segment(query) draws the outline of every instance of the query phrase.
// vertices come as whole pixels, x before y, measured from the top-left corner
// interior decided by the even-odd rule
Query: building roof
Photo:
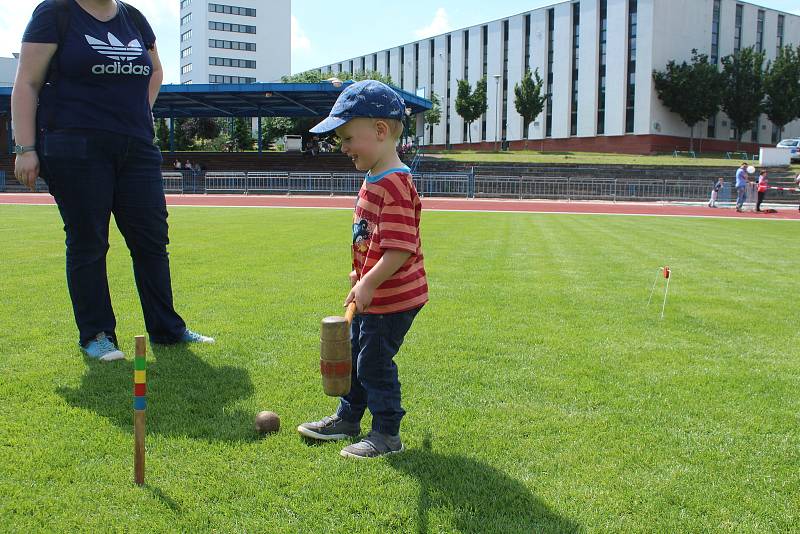
[[[318,117],[327,116],[342,89],[355,82],[347,81],[337,87],[332,83],[283,83],[163,85],[153,110],[154,116],[158,118],[207,117]],[[424,112],[432,107],[431,101],[394,87],[404,100],[412,115]],[[0,87],[0,114],[10,114],[11,88]]]

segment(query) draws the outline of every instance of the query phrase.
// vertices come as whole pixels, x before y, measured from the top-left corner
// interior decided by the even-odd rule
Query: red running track
[[[697,217],[736,218],[782,220],[800,220],[800,212],[793,206],[788,206],[775,213],[738,213],[730,208],[709,208],[704,206],[664,203],[631,203],[499,200],[477,199],[423,198],[423,209],[438,211],[461,211],[586,214]],[[280,196],[212,195],[166,195],[168,206],[228,207],[353,209],[355,197]],[[54,204],[52,197],[45,193],[35,193],[15,194],[0,194],[0,204],[49,205]]]

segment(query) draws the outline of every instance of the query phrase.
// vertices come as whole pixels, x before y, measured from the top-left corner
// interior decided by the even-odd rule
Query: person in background
[[[761,205],[765,197],[765,195],[768,189],[767,171],[763,168],[760,172],[758,183],[757,195],[756,212],[761,212]]]
[[[800,189],[800,175],[799,173],[795,179],[795,184],[799,191]],[[800,210],[800,205],[798,208],[799,212]]]
[[[736,211],[741,212],[745,201],[748,182],[747,170],[748,164],[744,161],[740,166],[736,173],[735,181],[735,185],[737,192]]]
[[[718,181],[712,186],[711,197],[707,207],[716,208],[716,203],[718,198],[719,192],[723,189],[724,185],[724,179],[721,177],[719,177]]]

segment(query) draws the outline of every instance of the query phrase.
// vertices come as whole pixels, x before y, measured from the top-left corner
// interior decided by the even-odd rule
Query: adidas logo
[[[118,38],[109,32],[108,35],[109,43],[106,43],[101,40],[85,35],[86,40],[95,51],[111,59],[121,61],[130,61],[141,55],[143,51],[142,46],[137,39],[132,40],[127,46],[120,42]]]
[[[125,46],[116,36],[109,32],[108,35],[108,43],[85,34],[86,42],[97,52],[106,57],[116,61],[111,64],[99,64],[92,67],[92,74],[128,74],[148,76],[151,71],[151,66],[141,65],[132,65],[132,61],[143,54],[143,47],[136,38]],[[120,62],[128,62],[124,64]]]

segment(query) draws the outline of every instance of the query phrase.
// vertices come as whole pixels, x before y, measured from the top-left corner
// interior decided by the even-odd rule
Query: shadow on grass
[[[253,414],[227,407],[232,403],[253,394],[253,386],[247,371],[231,366],[213,367],[199,358],[186,346],[154,346],[152,352],[154,359],[148,353],[147,374],[147,433],[219,441],[256,440],[257,436],[253,428]],[[60,388],[56,391],[72,406],[92,411],[121,427],[132,432],[133,423],[133,361],[127,360],[123,362],[101,363],[87,360],[88,368],[78,388]]]
[[[147,489],[151,494],[163,504],[171,510],[176,513],[181,514],[182,510],[180,506],[170,497],[166,494],[159,488],[146,483],[143,487]]]
[[[393,468],[417,478],[420,488],[418,504],[417,532],[429,533],[429,514],[432,509],[444,509],[450,511],[455,519],[455,528],[461,532],[507,532],[511,533],[528,532],[579,532],[583,530],[580,525],[551,511],[521,483],[493,467],[468,457],[442,454],[431,451],[430,438],[425,438],[422,449],[409,450],[401,454],[387,456],[386,460]]]

